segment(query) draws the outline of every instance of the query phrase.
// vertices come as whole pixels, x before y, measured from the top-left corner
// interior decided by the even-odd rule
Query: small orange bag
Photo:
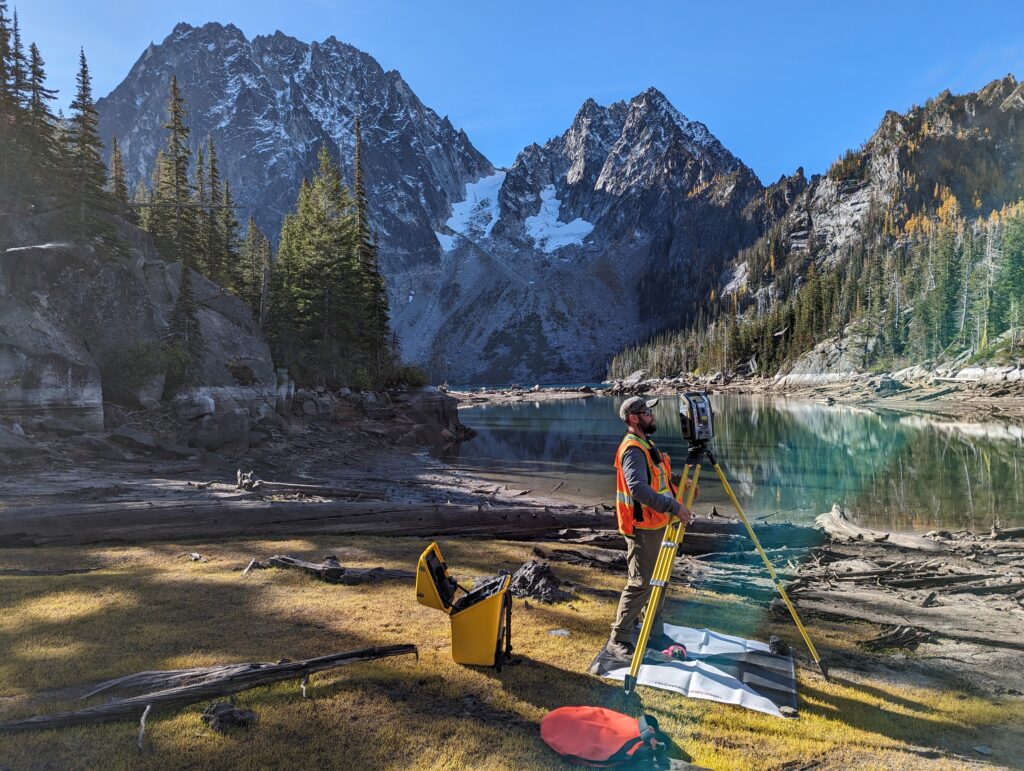
[[[551,748],[571,761],[592,766],[605,767],[652,757],[665,749],[665,742],[654,717],[645,716],[638,719],[604,708],[585,706],[557,708],[546,715],[540,725],[541,737]]]

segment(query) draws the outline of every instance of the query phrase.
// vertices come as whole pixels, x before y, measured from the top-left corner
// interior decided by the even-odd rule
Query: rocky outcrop
[[[104,402],[116,402],[135,409],[155,407],[163,394],[165,362],[162,353],[168,317],[178,292],[181,265],[160,261],[145,235],[132,229],[130,256],[99,251],[88,245],[48,244],[10,247],[0,255],[0,414],[6,421],[43,416],[57,417],[88,430],[103,429]],[[246,409],[257,402],[274,404],[276,383],[269,349],[248,308],[241,301],[196,274],[193,283],[205,348],[194,374],[201,388],[221,396],[221,408]],[[234,376],[240,361],[251,375],[243,385]]]

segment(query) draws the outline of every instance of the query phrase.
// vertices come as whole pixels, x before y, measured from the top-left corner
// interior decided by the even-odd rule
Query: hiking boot
[[[609,640],[605,649],[608,654],[615,660],[625,662],[631,662],[635,649],[633,642],[624,642],[613,640]]]

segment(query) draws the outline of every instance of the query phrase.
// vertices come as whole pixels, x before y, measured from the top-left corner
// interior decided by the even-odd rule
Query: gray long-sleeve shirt
[[[659,493],[652,488],[648,480],[647,459],[643,450],[636,446],[628,448],[623,454],[622,468],[630,493],[635,500],[661,513],[670,513],[677,516],[681,513],[682,507],[673,497]]]

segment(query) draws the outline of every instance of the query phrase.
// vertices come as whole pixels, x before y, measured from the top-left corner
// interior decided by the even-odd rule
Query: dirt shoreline
[[[962,381],[946,381],[911,383],[896,390],[878,390],[878,377],[860,376],[855,378],[828,383],[780,388],[769,378],[743,378],[724,383],[710,383],[697,380],[685,383],[677,382],[641,381],[638,388],[629,388],[616,392],[611,387],[584,392],[579,389],[558,387],[534,389],[490,389],[475,391],[449,391],[449,395],[458,400],[460,409],[482,405],[547,401],[640,393],[656,396],[668,396],[691,390],[730,394],[765,395],[798,400],[853,405],[875,410],[886,410],[948,418],[954,420],[1008,420],[1014,422],[1024,422],[1024,384]]]

